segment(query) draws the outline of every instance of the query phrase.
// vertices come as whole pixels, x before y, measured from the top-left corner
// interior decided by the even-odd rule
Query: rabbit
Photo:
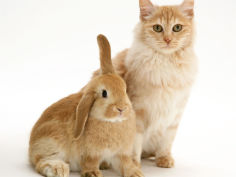
[[[101,177],[103,176],[98,166],[104,161],[108,163],[121,175],[125,177],[143,177],[140,167],[135,164],[132,159],[132,154],[133,144],[136,132],[135,114],[126,92],[126,85],[122,78],[116,74],[113,68],[111,57],[110,44],[104,35],[98,35],[97,39],[100,51],[100,65],[101,73],[90,81],[86,86],[82,88],[80,92],[73,94],[58,101],[45,110],[34,126],[31,133],[29,145],[29,158],[36,171],[45,176],[50,177],[68,177],[71,171],[80,171],[83,177]]]

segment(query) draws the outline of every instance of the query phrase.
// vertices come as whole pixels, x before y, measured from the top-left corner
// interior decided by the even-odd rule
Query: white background
[[[111,43],[113,56],[119,51],[130,46],[133,38],[133,29],[139,18],[138,0],[57,0],[0,0],[0,128],[0,176],[8,177],[21,176],[40,177],[30,166],[27,159],[27,152],[30,130],[44,109],[54,102],[61,98],[77,91],[87,83],[93,71],[99,67],[98,52],[96,40],[97,34],[102,33],[108,37]],[[226,177],[235,177],[236,141],[236,49],[235,45],[236,37],[236,0],[196,0],[196,24],[197,29],[196,48],[200,66],[198,79],[194,86],[192,93],[179,129],[173,149],[173,153],[177,165],[171,169],[156,168],[153,161],[143,161],[143,170],[146,177]],[[182,0],[152,0],[156,4],[171,4],[180,3]],[[116,176],[112,171],[106,171],[105,176]],[[79,176],[76,172],[70,176]]]

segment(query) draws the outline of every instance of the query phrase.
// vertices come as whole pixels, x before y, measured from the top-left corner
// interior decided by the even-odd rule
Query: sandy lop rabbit
[[[69,171],[81,171],[82,177],[101,177],[103,176],[98,167],[103,160],[109,162],[115,170],[125,177],[144,177],[139,168],[133,162],[131,157],[132,153],[133,143],[136,131],[135,116],[131,103],[126,93],[126,86],[124,81],[114,71],[111,60],[111,53],[109,43],[105,36],[99,35],[97,39],[100,50],[100,57],[101,73],[90,81],[81,91],[64,98],[55,103],[45,110],[33,128],[31,133],[29,151],[30,161],[38,172],[48,177],[69,177]]]

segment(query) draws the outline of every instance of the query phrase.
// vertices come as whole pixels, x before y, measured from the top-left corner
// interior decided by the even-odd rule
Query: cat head
[[[185,0],[182,4],[174,6],[155,6],[148,0],[139,0],[140,10],[140,24],[137,31],[137,37],[141,40],[147,45],[157,51],[162,53],[169,54],[177,51],[183,49],[191,44],[193,39],[193,33],[194,27],[193,23],[194,11],[194,0]]]

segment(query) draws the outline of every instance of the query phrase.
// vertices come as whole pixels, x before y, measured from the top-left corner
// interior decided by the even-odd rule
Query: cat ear
[[[194,0],[184,0],[182,4],[180,6],[179,5],[180,9],[185,16],[191,19],[192,17],[193,19],[194,13]]]
[[[151,4],[150,0],[139,0],[140,14],[140,19],[143,20],[147,20],[150,15],[152,15],[153,11],[154,11],[154,7],[152,3]]]

